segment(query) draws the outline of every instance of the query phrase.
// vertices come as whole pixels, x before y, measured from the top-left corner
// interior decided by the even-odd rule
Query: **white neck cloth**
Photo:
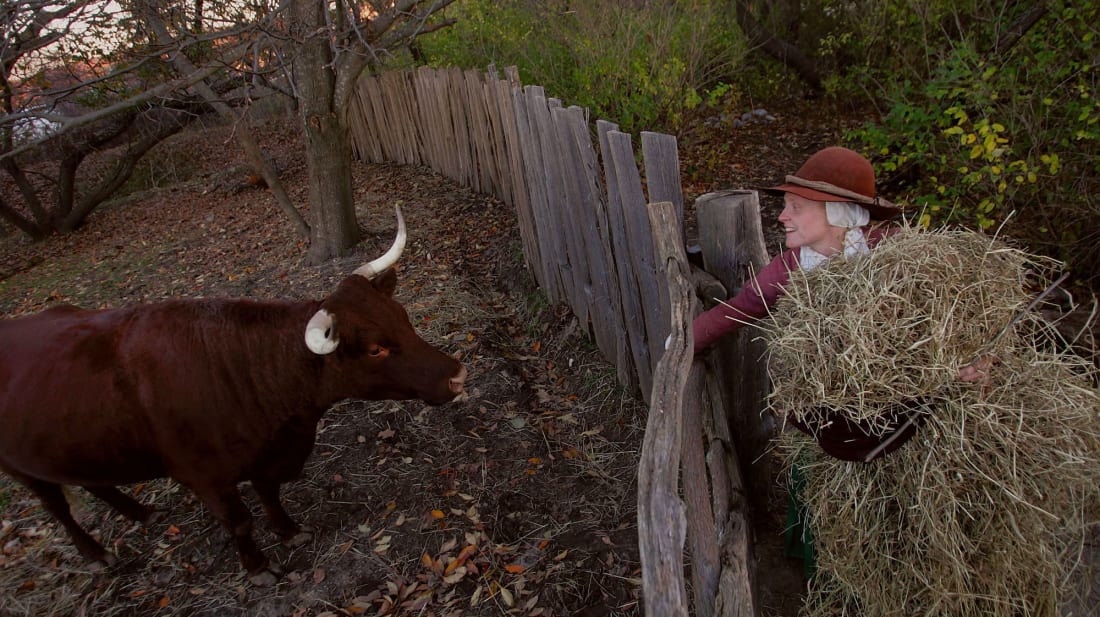
[[[870,214],[868,210],[857,204],[846,202],[825,202],[826,208],[827,221],[831,226],[846,228],[843,254],[847,257],[868,253],[870,249],[862,229],[870,221]],[[805,270],[811,270],[830,258],[806,245],[800,248],[799,260],[801,268]]]

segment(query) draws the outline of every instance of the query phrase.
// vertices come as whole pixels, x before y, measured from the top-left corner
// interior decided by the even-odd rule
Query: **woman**
[[[828,147],[816,153],[793,175],[786,176],[786,183],[765,190],[784,195],[785,206],[778,219],[784,225],[787,250],[774,259],[726,303],[704,312],[693,321],[694,350],[697,355],[711,346],[721,337],[766,316],[782,293],[791,271],[800,268],[811,269],[837,254],[854,255],[866,253],[894,230],[882,224],[900,214],[900,207],[876,196],[874,171],[870,163],[860,154],[843,147]]]
[[[876,196],[874,169],[863,156],[844,147],[828,147],[812,155],[795,174],[787,176],[784,183],[766,190],[783,195],[785,206],[777,220],[784,225],[786,250],[771,261],[730,300],[703,313],[693,321],[694,351],[697,356],[717,342],[719,338],[766,316],[777,301],[789,281],[790,272],[798,268],[809,270],[837,255],[851,256],[866,253],[896,229],[883,223],[901,214],[900,207]],[[886,453],[899,447],[915,433],[916,425],[901,417],[895,421],[896,434],[888,444],[838,415],[822,427],[810,427],[789,417],[792,425],[814,437],[826,453],[838,458],[855,461],[863,460],[872,452]],[[804,559],[804,573],[807,578],[813,577],[816,559],[801,494],[805,483],[803,470],[796,464],[790,479],[785,554]]]
[[[785,183],[765,190],[783,195],[785,206],[778,219],[784,226],[786,250],[770,262],[731,299],[701,314],[693,322],[694,351],[697,356],[717,342],[719,338],[766,316],[775,304],[789,280],[790,272],[798,268],[809,270],[840,254],[852,256],[866,253],[898,229],[885,223],[900,214],[902,208],[877,196],[873,167],[862,155],[844,147],[828,147],[812,155],[794,175],[787,176]],[[810,427],[789,418],[796,427],[814,437],[827,454],[844,460],[869,461],[896,450],[916,432],[919,415],[911,421],[906,409],[892,411],[897,429],[883,437],[868,434],[866,427],[848,421],[838,414],[829,414],[822,427]],[[992,358],[984,358],[959,370],[959,379],[969,382],[986,383]]]

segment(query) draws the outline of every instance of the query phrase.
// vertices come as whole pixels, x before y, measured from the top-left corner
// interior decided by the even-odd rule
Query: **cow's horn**
[[[405,246],[407,234],[404,219],[399,204],[395,204],[398,226],[397,235],[393,244],[389,250],[382,256],[358,268],[354,273],[370,279],[372,279],[379,274],[394,265],[402,253]]]
[[[314,315],[307,324],[305,335],[305,341],[308,348],[314,353],[320,355],[329,354],[335,350],[339,342],[338,336],[336,335],[333,316],[327,311],[321,308]]]

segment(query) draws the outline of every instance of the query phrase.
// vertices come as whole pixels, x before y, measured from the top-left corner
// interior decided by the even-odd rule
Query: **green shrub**
[[[590,108],[592,115],[616,122],[625,130],[676,130],[686,111],[723,92],[747,50],[726,3],[710,0],[647,3],[641,7],[622,2],[597,2],[575,3],[554,2],[459,0],[446,16],[458,18],[454,26],[421,38],[421,48],[428,62],[436,66],[483,67],[517,65],[523,83],[542,85],[548,94],[567,104]]]
[[[906,49],[894,60],[879,60],[877,66],[863,66],[833,82],[838,89],[878,86],[889,107],[880,122],[868,124],[850,135],[853,144],[871,154],[881,177],[920,209],[923,225],[954,223],[985,229],[1001,227],[1049,254],[1071,263],[1079,273],[1091,277],[1100,261],[1100,250],[1091,235],[1099,222],[1092,200],[1100,170],[1100,75],[1097,71],[1098,48],[1094,26],[1100,19],[1098,3],[1050,2],[1047,14],[1010,48],[1005,37],[1022,9],[997,21],[978,20],[979,14],[953,13],[955,24],[972,24],[974,28],[940,33],[939,54],[928,58],[930,69],[925,76],[903,60],[914,58],[918,40],[901,38],[895,43]]]

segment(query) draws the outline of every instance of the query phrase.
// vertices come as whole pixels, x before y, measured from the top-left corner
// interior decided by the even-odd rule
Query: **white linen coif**
[[[868,253],[870,249],[862,229],[870,220],[870,214],[868,210],[857,204],[846,202],[825,202],[827,219],[830,225],[847,229],[844,239],[844,249],[843,254],[847,257]],[[811,270],[830,258],[806,245],[800,248],[800,255],[799,259],[801,268],[805,270]]]

